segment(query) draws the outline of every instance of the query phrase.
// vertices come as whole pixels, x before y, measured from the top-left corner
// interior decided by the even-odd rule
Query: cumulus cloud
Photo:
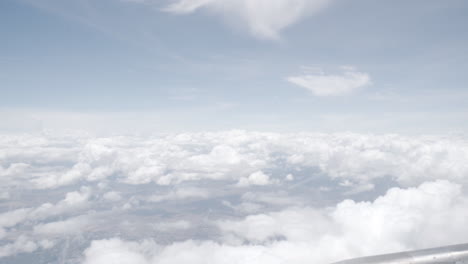
[[[462,221],[468,214],[463,208],[468,207],[467,197],[463,194],[461,186],[445,181],[437,181],[435,182],[425,183],[415,188],[402,189],[398,188],[392,188],[384,195],[371,202],[356,202],[352,200],[345,200],[332,209],[300,208],[290,208],[283,211],[249,216],[241,221],[225,221],[219,223],[220,228],[249,242],[265,243],[272,239],[292,241],[317,241],[328,236],[341,241],[345,247],[351,249],[356,245],[352,245],[357,241],[366,245],[358,249],[352,249],[358,254],[369,254],[380,251],[379,245],[389,245],[402,248],[427,247],[433,245],[434,239],[440,243],[462,242],[468,231],[468,228],[463,226]],[[373,242],[379,244],[371,246]],[[439,230],[445,230],[441,234]]]
[[[423,184],[416,188],[393,188],[384,195],[371,202],[343,201],[333,208],[328,208],[292,207],[282,211],[248,216],[244,219],[237,221],[220,221],[219,226],[225,237],[220,241],[192,241],[179,242],[166,246],[157,246],[147,241],[139,242],[129,242],[116,239],[94,241],[85,252],[85,263],[109,263],[120,254],[124,254],[128,263],[183,263],[189,260],[193,263],[310,263],[324,264],[343,258],[401,250],[435,246],[445,243],[462,242],[468,234],[468,229],[464,222],[468,214],[468,199],[462,192],[461,186],[445,181],[437,181]]]
[[[270,177],[261,171],[258,171],[251,174],[247,177],[243,177],[238,180],[240,181],[236,184],[241,187],[245,187],[255,185],[262,186],[271,184]]]
[[[211,195],[210,194],[207,190],[199,188],[190,187],[187,187],[183,188],[178,188],[167,193],[161,194],[156,194],[149,196],[146,200],[150,202],[154,202],[173,201],[187,199],[200,199],[207,198]]]
[[[242,178],[248,179],[254,172],[275,169],[277,163],[281,162],[287,166],[303,168],[308,167],[318,169],[331,179],[339,178],[349,181],[349,187],[367,183],[377,178],[390,177],[404,185],[416,185],[428,180],[444,178],[465,184],[468,165],[465,161],[468,156],[468,143],[462,138],[431,137],[427,136],[409,137],[394,135],[328,134],[289,134],[251,133],[240,131],[228,132],[173,135],[155,138],[137,138],[127,137],[80,140],[68,138],[64,148],[73,147],[75,156],[68,154],[64,157],[60,155],[66,151],[60,148],[52,148],[46,145],[56,143],[47,139],[36,139],[47,143],[39,147],[31,146],[32,152],[21,155],[22,147],[11,146],[5,152],[3,148],[0,160],[4,167],[18,160],[41,159],[43,152],[48,151],[48,155],[57,159],[29,165],[27,173],[23,171],[10,175],[19,185],[44,189],[70,185],[80,182],[106,182],[111,175],[116,181],[128,184],[143,184],[156,183],[160,185],[175,185],[206,180],[221,181],[238,181]],[[68,178],[70,171],[75,172],[77,167],[89,168],[73,181],[51,181],[50,185],[42,185],[37,183],[49,182],[50,175],[57,179]],[[10,177],[0,178],[5,187],[11,184]],[[270,180],[284,180],[284,176],[276,175],[269,175]],[[94,177],[96,171],[108,171],[100,177]],[[153,170],[155,166],[165,168]],[[50,166],[51,162],[60,166]]]
[[[54,242],[46,239],[38,241],[35,241],[28,236],[20,235],[11,243],[4,244],[0,246],[0,258],[12,256],[21,253],[31,253],[41,248],[44,249],[49,249],[54,246]]]
[[[130,242],[123,241],[119,239],[109,239],[111,240],[93,241],[91,247],[85,251],[85,256],[86,258],[83,264],[97,264],[108,263],[131,264],[144,264],[149,263],[147,258],[145,255],[149,249],[155,248],[151,242],[144,242],[140,243]]]
[[[84,228],[87,226],[90,221],[89,216],[77,216],[79,217],[74,217],[66,220],[47,223],[38,225],[34,227],[34,233],[42,235],[51,236],[65,236],[82,233]]]
[[[13,243],[9,243],[5,245],[0,246],[0,257],[5,257],[13,255],[19,253],[30,253],[34,251],[38,248],[38,245],[33,241],[29,238],[25,236],[19,236]]]
[[[0,227],[10,227],[14,226],[23,221],[26,219],[31,209],[27,208],[21,208],[23,209],[18,209],[6,212],[0,214]]]
[[[468,185],[468,140],[462,136],[409,136],[395,135],[294,133],[290,134],[226,131],[228,132],[171,134],[152,136],[120,136],[112,137],[32,135],[0,136],[0,192],[4,193],[0,215],[0,255],[4,257],[37,251],[53,258],[57,252],[69,252],[69,258],[78,260],[82,252],[85,263],[98,263],[122,257],[133,263],[182,263],[189,259],[196,263],[322,263],[349,257],[462,242],[468,235],[465,225],[468,210],[466,189]],[[44,263],[53,263],[56,259],[44,259]]]
[[[278,39],[281,31],[294,24],[305,17],[316,13],[326,7],[332,0],[177,0],[165,8],[164,11],[176,14],[187,14],[195,12],[202,9],[207,11],[226,20],[230,23],[240,23],[249,30],[252,35],[259,38],[272,39]]]
[[[45,219],[50,217],[72,212],[85,208],[89,205],[88,201],[91,195],[91,189],[87,187],[81,187],[79,191],[75,191],[66,193],[64,199],[59,201],[55,204],[49,203],[44,203],[39,206],[33,210],[31,210],[27,218],[37,220]]]
[[[306,73],[288,77],[287,80],[291,83],[311,91],[316,96],[341,96],[350,94],[357,91],[362,88],[371,84],[371,77],[366,73],[357,71],[357,70],[351,67],[343,67],[343,74],[326,74],[320,71],[319,73]]]
[[[49,203],[44,203],[35,208],[22,208],[13,210],[6,212],[0,214],[0,228],[5,227],[13,227],[18,225],[25,221],[32,221],[43,220],[55,216],[79,210],[81,208],[86,207],[88,200],[90,196],[90,189],[86,187],[82,187],[80,191],[70,192],[66,193],[65,198],[61,200],[55,204]]]
[[[349,182],[342,187],[370,189],[373,179],[388,177],[403,185],[416,185],[426,181],[442,178],[465,184],[468,171],[468,144],[465,138],[425,136],[408,137],[395,135],[335,134],[288,134],[258,133],[239,131],[229,132],[180,134],[148,138],[133,137],[79,138],[71,137],[61,138],[59,142],[51,137],[35,136],[16,138],[9,138],[9,142],[1,142],[0,164],[3,168],[16,167],[11,164],[29,164],[20,170],[9,170],[8,176],[0,177],[3,186],[24,186],[28,188],[47,189],[86,183],[104,183],[110,180],[131,185],[141,185],[155,183],[162,186],[175,186],[188,182],[214,181],[241,182],[247,184],[281,182],[287,181],[292,183],[299,180],[294,170],[298,168],[312,168],[321,171],[324,177]],[[276,173],[265,175],[256,172],[275,171],[279,163],[284,164],[284,173],[296,175],[292,180]],[[17,141],[22,141],[20,145],[12,143]]]

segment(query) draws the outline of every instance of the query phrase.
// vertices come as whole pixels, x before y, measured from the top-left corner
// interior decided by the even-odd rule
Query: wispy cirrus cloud
[[[316,96],[341,96],[353,93],[364,87],[372,84],[371,78],[368,73],[358,71],[352,67],[346,66],[341,68],[344,71],[340,74],[326,74],[320,69],[315,72],[305,72],[301,74],[288,77],[286,81],[311,91]]]
[[[163,10],[170,13],[182,15],[193,13],[199,10],[205,9],[213,14],[222,18],[233,24],[240,24],[247,29],[255,37],[265,39],[278,39],[282,30],[296,23],[305,17],[316,13],[326,7],[332,0],[178,0],[173,3],[165,7]]]

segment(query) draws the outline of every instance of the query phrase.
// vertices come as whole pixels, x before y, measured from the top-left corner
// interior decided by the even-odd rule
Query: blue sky
[[[96,129],[104,118],[117,128],[130,126],[135,130],[163,131],[240,129],[286,131],[342,131],[431,133],[466,131],[468,122],[467,59],[466,13],[468,8],[466,1],[371,1],[317,0],[275,1],[280,10],[275,10],[275,4],[263,6],[265,1],[177,1],[133,1],[103,0],[99,1],[5,0],[0,3],[0,32],[3,40],[0,44],[0,114],[6,121],[0,127],[7,130],[39,129],[65,127]],[[332,92],[337,78],[349,86],[347,92]],[[366,76],[369,80],[355,83],[355,74]],[[309,84],[304,86],[290,80],[296,76]],[[316,76],[322,76],[325,82],[317,82]],[[88,124],[91,118],[96,124]]]

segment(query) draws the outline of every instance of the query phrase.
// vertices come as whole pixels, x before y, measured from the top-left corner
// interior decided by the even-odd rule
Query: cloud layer
[[[231,24],[238,25],[240,23],[249,30],[252,35],[259,38],[272,39],[278,39],[281,31],[297,22],[306,16],[311,15],[323,9],[332,0],[178,0],[164,8],[165,11],[176,14],[188,14],[203,9],[226,20]]]
[[[373,180],[387,177],[401,185],[412,186],[431,180],[443,178],[462,184],[466,184],[468,144],[464,138],[427,136],[409,137],[394,135],[334,134],[289,134],[259,133],[240,131],[231,131],[216,133],[200,133],[172,134],[153,137],[114,137],[96,138],[84,136],[69,136],[58,138],[46,135],[36,136],[31,135],[15,136],[4,135],[0,141],[0,173],[3,186],[20,186],[33,189],[49,189],[81,183],[93,184],[110,181],[131,185],[141,185],[153,183],[162,186],[177,185],[186,182],[196,182],[205,180],[220,181],[227,181],[235,184],[241,181],[241,185],[266,185],[288,181],[285,177],[307,169],[312,169],[324,175],[324,179],[340,181],[343,186],[351,187],[356,184],[372,183]]]
[[[321,134],[305,133],[285,134],[238,131],[212,133],[184,133],[140,137],[134,136],[95,137],[75,134],[61,135],[1,135],[0,141],[0,256],[5,263],[12,263],[27,255],[46,263],[57,262],[60,256],[76,263],[184,263],[190,260],[195,263],[327,263],[343,258],[462,242],[468,235],[466,224],[468,206],[466,189],[468,185],[468,140],[464,137],[345,134]]]
[[[429,246],[434,245],[433,241],[450,244],[463,241],[468,234],[468,229],[462,220],[468,217],[468,200],[461,192],[460,186],[444,181],[423,184],[417,188],[404,189],[394,188],[381,197],[372,202],[354,202],[349,200],[339,203],[336,207],[327,209],[299,208],[290,208],[277,212],[249,216],[239,221],[225,221],[217,223],[225,237],[220,241],[196,241],[190,240],[165,246],[161,246],[151,241],[129,242],[117,238],[93,241],[90,247],[85,252],[85,264],[115,263],[118,259],[121,263],[140,263],[144,264],[157,263],[179,264],[188,262],[195,263],[315,263],[327,263],[346,257]]]

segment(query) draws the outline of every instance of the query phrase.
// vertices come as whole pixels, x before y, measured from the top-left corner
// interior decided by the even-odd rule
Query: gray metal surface
[[[333,263],[336,264],[468,264],[468,244],[462,244],[458,245],[455,245],[437,248],[389,254],[367,257],[352,259]]]

